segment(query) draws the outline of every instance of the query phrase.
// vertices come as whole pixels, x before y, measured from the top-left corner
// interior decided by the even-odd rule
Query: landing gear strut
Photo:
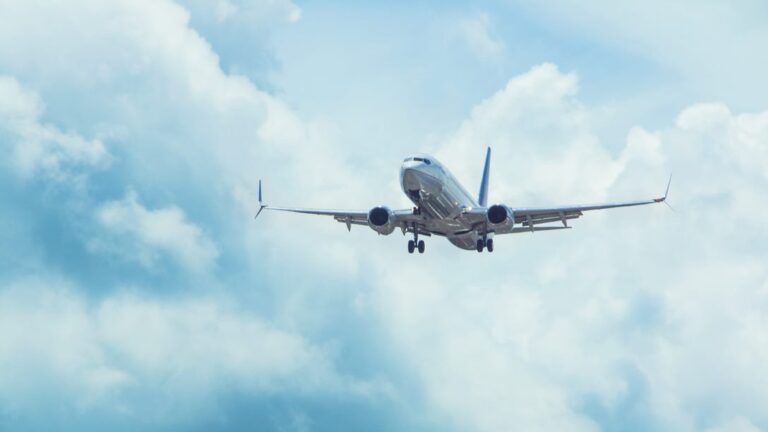
[[[425,250],[425,244],[423,240],[418,240],[418,230],[414,222],[413,227],[414,239],[408,241],[408,252],[412,254],[416,249],[421,255]]]

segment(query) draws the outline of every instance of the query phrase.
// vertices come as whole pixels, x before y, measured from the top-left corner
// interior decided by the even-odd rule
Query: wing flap
[[[533,216],[529,218],[522,218],[515,217],[515,221],[525,226],[557,222],[562,222],[566,220],[576,219],[583,215],[581,212],[572,212],[570,213],[564,213],[561,215],[557,213],[537,215]]]
[[[540,231],[546,231],[557,230],[570,229],[571,227],[556,226],[554,227],[534,227],[529,229],[528,227],[524,228],[520,227],[516,228],[512,228],[508,233],[524,233]]]

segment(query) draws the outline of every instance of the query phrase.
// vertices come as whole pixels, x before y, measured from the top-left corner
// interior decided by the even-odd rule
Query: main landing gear
[[[485,235],[482,239],[478,239],[476,245],[476,249],[478,253],[483,252],[483,249],[486,248],[488,252],[493,252],[493,246],[494,248],[493,239],[491,238],[487,238]]]
[[[408,243],[408,252],[413,254],[414,250],[418,250],[419,253],[423,253],[425,249],[425,244],[423,240],[420,240],[417,242],[413,240],[409,240]]]
[[[420,254],[424,253],[425,248],[425,244],[423,240],[418,240],[418,231],[416,226],[414,223],[413,227],[414,239],[408,241],[408,252],[412,254],[416,248]]]

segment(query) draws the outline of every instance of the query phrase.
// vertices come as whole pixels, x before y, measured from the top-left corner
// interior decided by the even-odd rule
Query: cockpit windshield
[[[409,157],[404,160],[404,162],[414,161],[418,162],[422,162],[428,165],[432,164],[430,163],[432,162],[428,159],[423,158],[419,157]]]

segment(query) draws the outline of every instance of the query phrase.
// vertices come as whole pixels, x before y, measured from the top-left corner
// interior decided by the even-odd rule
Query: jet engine
[[[513,225],[514,221],[513,213],[511,209],[503,205],[497,204],[489,207],[486,215],[488,223],[494,226],[503,225]]]
[[[387,235],[393,232],[395,228],[394,213],[389,208],[382,206],[376,207],[370,210],[368,214],[368,224],[372,229],[380,234]]]

